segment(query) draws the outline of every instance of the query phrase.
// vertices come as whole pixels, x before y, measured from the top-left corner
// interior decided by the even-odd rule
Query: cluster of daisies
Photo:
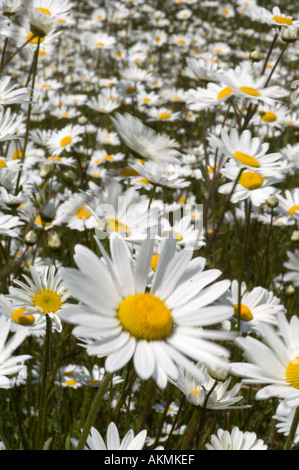
[[[0,214],[0,389],[7,403],[26,393],[26,404],[15,409],[21,437],[6,422],[0,419],[1,448],[59,448],[94,450],[180,449],[209,450],[271,450],[276,447],[295,448],[299,440],[299,320],[296,302],[299,284],[299,200],[299,99],[296,67],[298,63],[299,15],[295,5],[262,8],[257,0],[216,1],[172,0],[160,3],[153,0],[98,1],[62,0],[0,0]],[[76,404],[66,418],[61,409],[65,396]],[[92,398],[106,409],[98,421]],[[262,422],[257,407],[259,401],[265,402]]]

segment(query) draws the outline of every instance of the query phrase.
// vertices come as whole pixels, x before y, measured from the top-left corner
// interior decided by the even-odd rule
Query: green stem
[[[284,450],[291,450],[292,446],[295,436],[299,423],[299,407],[297,407],[295,412],[294,415],[290,430],[285,446]]]
[[[243,247],[241,263],[239,276],[238,289],[238,308],[237,323],[237,327],[238,331],[240,331],[241,321],[241,300],[242,288],[241,290],[242,284],[243,276],[247,254],[248,243],[249,233],[250,224],[251,212],[251,202],[249,199],[249,203],[247,209],[246,226],[245,237]]]
[[[25,157],[29,136],[29,131],[31,115],[32,107],[32,101],[34,92],[35,82],[37,71],[37,67],[39,54],[40,44],[40,38],[38,38],[37,48],[36,49],[34,54],[33,63],[33,74],[31,90],[31,101],[29,102],[27,114],[26,125],[26,131],[24,139],[24,146],[23,146],[21,162],[23,164]],[[22,173],[22,169],[23,165],[21,165],[19,171],[15,190],[15,194],[17,194],[19,189],[20,182]]]
[[[91,427],[92,427],[98,411],[103,397],[108,387],[111,380],[112,380],[113,374],[111,373],[107,373],[100,386],[95,396],[89,413],[86,420],[82,433],[77,446],[77,450],[83,450],[87,440]]]
[[[44,349],[44,356],[43,365],[41,386],[39,399],[38,418],[35,437],[36,449],[39,449],[43,442],[43,438],[45,430],[46,413],[47,403],[46,391],[47,387],[47,379],[48,369],[50,357],[50,348],[52,328],[52,322],[49,316],[46,314],[46,331]]]

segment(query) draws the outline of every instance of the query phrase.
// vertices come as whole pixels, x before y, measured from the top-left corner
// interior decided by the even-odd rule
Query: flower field
[[[256,0],[203,1],[189,0],[0,0],[0,450],[117,450],[121,451],[298,450],[299,440],[299,50],[299,4]]]

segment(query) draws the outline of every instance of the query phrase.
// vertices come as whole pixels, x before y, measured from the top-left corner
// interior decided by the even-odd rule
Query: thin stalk
[[[202,408],[201,413],[200,421],[198,426],[196,439],[195,446],[196,450],[198,449],[200,442],[200,440],[202,433],[205,421],[206,414],[208,401],[212,393],[216,387],[218,382],[217,383],[216,379],[213,385],[206,395],[205,398]]]
[[[6,450],[12,450],[12,449],[3,431],[1,427],[0,428],[0,435],[1,441],[2,441],[4,445]]]
[[[1,76],[3,71],[5,68],[18,53],[33,39],[34,39],[35,36],[32,36],[21,46],[5,61],[7,62],[2,63],[0,70],[0,76]]]
[[[47,405],[47,398],[46,394],[47,386],[47,379],[48,369],[50,357],[50,348],[52,329],[52,321],[50,317],[46,314],[46,331],[44,349],[43,367],[42,374],[42,378],[39,398],[38,417],[35,439],[36,449],[39,449],[43,442],[43,438],[45,430],[46,411]]]
[[[291,450],[292,446],[299,423],[299,407],[297,407],[295,412],[294,415],[290,430],[285,446],[284,450]]]
[[[241,300],[242,288],[241,290],[245,264],[247,256],[248,243],[250,227],[251,211],[251,202],[249,199],[249,203],[247,209],[246,226],[245,233],[245,237],[243,247],[241,262],[239,277],[238,286],[238,308],[237,323],[237,327],[238,331],[240,331],[241,321]]]
[[[95,419],[101,404],[103,398],[106,392],[110,382],[112,380],[113,374],[111,373],[107,373],[103,380],[101,385],[98,390],[95,396],[89,413],[86,420],[82,433],[77,446],[77,450],[83,450],[87,440],[90,430],[93,425]]]
[[[31,92],[31,101],[29,102],[27,114],[26,125],[26,131],[24,139],[24,144],[22,152],[21,165],[18,175],[15,191],[15,195],[18,193],[20,181],[21,179],[23,163],[25,158],[26,150],[28,142],[29,134],[30,121],[31,117],[32,106],[32,102],[35,84],[35,79],[36,79],[38,59],[40,46],[40,38],[38,38],[37,48],[36,49],[34,54],[33,63],[33,74]]]

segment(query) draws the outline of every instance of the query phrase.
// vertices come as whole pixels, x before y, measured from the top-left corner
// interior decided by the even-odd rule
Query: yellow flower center
[[[244,187],[248,189],[253,190],[258,188],[262,186],[264,179],[260,174],[253,172],[244,172],[240,177],[239,179],[239,183]]]
[[[282,17],[276,15],[272,17],[272,20],[276,22],[276,23],[283,24],[292,25],[292,18]]]
[[[256,89],[252,87],[249,87],[243,86],[239,88],[239,90],[246,94],[253,96],[260,96],[260,92]]]
[[[54,160],[58,162],[62,161],[61,160],[61,157],[52,155],[48,157],[48,161]]]
[[[64,147],[71,143],[72,139],[72,137],[71,136],[67,136],[63,138],[62,138],[60,142],[60,146],[63,147]]]
[[[77,380],[76,382],[74,379],[70,379],[66,381],[65,384],[67,386],[73,386],[77,384]]]
[[[0,160],[0,168],[4,168],[8,166],[7,165],[4,159],[2,157]]]
[[[297,389],[299,389],[299,356],[298,356],[290,362],[286,368],[286,379],[289,384],[293,387]]]
[[[153,271],[156,271],[157,266],[159,259],[160,255],[158,254],[154,254],[152,257],[150,266]]]
[[[13,152],[12,157],[14,159],[20,159],[22,158],[23,152],[20,150],[16,150],[18,151]]]
[[[40,43],[44,41],[44,37],[39,37],[35,36],[32,32],[30,33],[29,33],[26,39],[27,39],[28,42],[29,40],[31,44],[38,44],[38,40]]]
[[[245,322],[248,321],[252,320],[253,317],[251,312],[249,308],[246,305],[242,304],[240,306],[240,319]],[[234,307],[234,315],[237,319],[239,314],[238,304],[235,304]]]
[[[46,8],[40,7],[35,7],[35,10],[38,10],[47,15],[50,15],[50,11]]]
[[[13,321],[21,325],[23,325],[25,326],[33,324],[35,320],[33,315],[24,316],[23,313],[25,313],[27,309],[21,308],[16,310],[12,313],[12,317]]]
[[[130,232],[128,226],[123,223],[116,218],[110,218],[112,219],[107,219],[106,224],[107,224],[107,228],[112,231],[119,232],[123,231],[127,234],[129,235]]]
[[[132,295],[124,299],[119,306],[118,317],[124,329],[137,339],[151,341],[158,341],[164,339],[172,332],[173,322],[170,311],[163,301],[154,295],[147,293],[141,293]]]
[[[86,206],[79,208],[76,212],[76,216],[80,219],[89,219],[87,218],[91,217],[91,213],[89,212],[89,208]]]
[[[296,205],[292,206],[289,210],[289,214],[293,216],[294,215],[296,215],[296,211],[299,211],[299,205]]]
[[[159,120],[168,119],[171,117],[171,114],[167,112],[162,112],[161,114],[160,112],[159,119]]]
[[[256,168],[260,166],[260,164],[258,160],[257,160],[253,157],[245,153],[237,151],[233,155],[240,163],[245,165],[248,166],[254,167]]]
[[[44,289],[39,291],[33,297],[33,302],[34,306],[39,307],[42,309],[43,313],[47,314],[48,313],[54,313],[61,309],[62,304],[60,296],[54,291],[48,289]]]
[[[233,89],[229,87],[227,87],[225,88],[218,93],[217,98],[218,100],[224,98],[225,98],[230,95],[233,91]]]
[[[100,47],[104,47],[105,45],[106,44],[102,42],[98,42],[97,41],[96,46]]]
[[[273,122],[277,120],[277,117],[275,113],[270,111],[268,112],[267,112],[263,115],[261,119],[266,122]]]
[[[196,396],[194,397],[197,397],[199,393],[199,390],[194,390],[190,392],[194,395]]]

